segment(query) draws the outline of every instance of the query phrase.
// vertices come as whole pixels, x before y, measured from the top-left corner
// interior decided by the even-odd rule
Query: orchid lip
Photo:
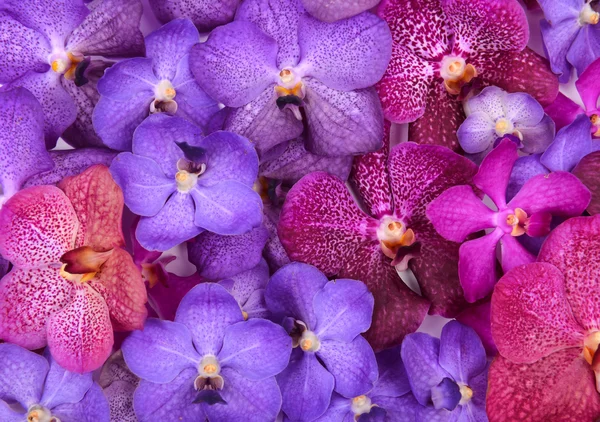
[[[463,86],[471,82],[477,75],[477,71],[472,64],[467,64],[464,58],[457,56],[445,56],[440,63],[440,75],[444,80],[444,85],[449,94],[455,95],[459,95]]]
[[[474,393],[472,389],[467,385],[466,384],[458,383],[461,396],[461,401],[460,399],[459,405],[464,405],[468,403],[472,398]]]
[[[40,405],[34,405],[29,408],[27,415],[27,422],[61,422],[59,418],[52,416],[50,410]]]
[[[198,375],[194,382],[195,389],[199,391],[206,390],[222,390],[224,385],[224,380],[220,374],[221,366],[216,356],[208,354],[204,356],[201,360],[198,367]]]
[[[199,174],[189,172],[185,170],[179,170],[175,176],[177,186],[177,190],[182,193],[189,193],[196,185],[198,180]]]
[[[303,119],[299,108],[303,106],[303,99],[305,98],[306,92],[304,84],[300,73],[294,69],[286,68],[279,72],[277,84],[274,88],[277,106],[280,110],[289,109],[299,121]]]
[[[355,414],[355,418],[360,415],[370,413],[371,408],[374,406],[371,400],[368,396],[364,395],[360,395],[355,397],[351,399],[351,411]]]
[[[393,260],[393,265],[402,271],[408,269],[408,262],[414,255],[417,250],[413,248],[406,250],[416,244],[416,236],[412,229],[406,227],[402,221],[391,216],[384,216],[381,220],[376,232],[383,253],[389,258]]]
[[[600,14],[592,8],[591,2],[586,2],[581,11],[579,17],[578,21],[580,26],[585,26],[586,24],[597,25],[600,21]]]
[[[317,352],[320,348],[320,341],[314,332],[307,330],[302,333],[298,343],[301,349],[305,352]]]
[[[88,246],[84,246],[67,252],[61,256],[60,260],[63,264],[60,270],[61,276],[70,281],[84,283],[92,280],[112,254],[114,249],[102,252],[98,252]]]
[[[173,115],[177,112],[178,106],[177,102],[174,99],[177,93],[171,82],[166,79],[162,79],[154,88],[154,101],[151,102],[150,107],[150,113],[152,114],[160,112],[164,112]]]

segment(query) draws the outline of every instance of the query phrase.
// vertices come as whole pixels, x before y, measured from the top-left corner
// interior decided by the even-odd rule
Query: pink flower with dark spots
[[[541,249],[537,262],[515,268],[506,274],[497,284],[491,301],[492,335],[501,355],[490,365],[487,410],[491,422],[512,420],[526,421],[591,421],[600,418],[600,354],[598,350],[600,342],[600,308],[598,304],[600,287],[600,216],[572,218],[555,229],[548,238]]]
[[[113,344],[113,330],[128,331],[141,328],[146,317],[146,293],[140,273],[129,254],[123,249],[124,243],[121,227],[123,195],[105,166],[96,165],[77,176],[65,178],[59,186],[35,186],[21,191],[8,200],[0,211],[0,254],[13,264],[13,268],[0,282],[0,339],[31,349],[38,349],[47,345],[54,359],[67,370],[81,373],[94,370],[101,366],[110,354]]]
[[[429,202],[449,187],[469,183],[476,171],[475,164],[443,147],[405,143],[393,148],[389,154],[387,146],[380,151],[357,158],[350,178],[355,187],[354,191],[367,212],[363,212],[342,180],[326,173],[318,172],[305,176],[290,190],[282,210],[279,226],[280,239],[291,259],[312,264],[329,276],[358,279],[366,283],[375,298],[373,324],[365,336],[376,350],[399,344],[404,336],[418,328],[429,308],[429,300],[434,304],[429,312],[454,317],[466,304],[458,278],[457,268],[459,243],[448,241],[439,236],[424,213]],[[398,275],[397,268],[403,270],[410,268],[418,280],[423,297],[418,296],[406,286]]]
[[[455,149],[460,149],[455,132],[465,118],[462,106],[462,98],[471,87],[495,85],[509,92],[527,92],[543,105],[548,105],[556,98],[558,91],[558,79],[551,71],[547,61],[526,47],[529,37],[529,31],[526,16],[520,4],[514,0],[383,0],[378,9],[379,16],[386,20],[391,28],[393,40],[392,58],[384,76],[377,86],[386,118],[397,123],[415,122],[410,127],[410,140],[419,143],[443,145]]]

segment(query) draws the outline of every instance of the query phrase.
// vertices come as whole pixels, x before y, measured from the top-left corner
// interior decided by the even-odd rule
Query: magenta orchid
[[[80,373],[94,370],[101,366],[110,354],[113,344],[113,330],[127,331],[142,327],[146,314],[146,293],[141,277],[130,256],[122,247],[124,243],[121,227],[123,195],[105,166],[94,166],[77,176],[65,179],[60,185],[62,189],[52,186],[38,186],[25,189],[8,200],[0,211],[0,253],[15,266],[0,282],[0,338],[30,349],[37,349],[48,345],[54,359],[67,370]]]
[[[455,149],[459,147],[456,131],[465,117],[462,108],[460,93],[477,79],[484,85],[495,85],[509,92],[527,92],[543,105],[547,105],[554,100],[558,92],[558,80],[551,72],[547,61],[526,47],[529,36],[526,16],[520,4],[514,0],[383,0],[379,6],[378,14],[389,23],[394,41],[392,56],[387,72],[377,86],[386,118],[397,123],[415,122],[410,126],[410,139],[416,143],[439,144]]]
[[[597,420],[600,415],[600,372],[598,347],[600,343],[598,296],[600,292],[600,216],[572,218],[555,229],[544,243],[537,262],[515,268],[507,273],[497,284],[492,297],[492,334],[500,352],[490,368],[487,407],[489,418],[492,422],[509,420],[530,421],[551,421]]]
[[[397,146],[388,154],[387,147],[356,159],[351,177],[358,196],[366,206],[368,214],[361,210],[344,184],[340,179],[322,172],[313,173],[303,178],[290,190],[283,208],[279,225],[279,237],[291,259],[313,264],[328,276],[346,277],[363,280],[376,298],[372,328],[364,335],[377,350],[399,343],[405,335],[417,329],[429,309],[428,299],[434,303],[431,312],[452,317],[466,305],[458,278],[458,243],[447,241],[437,234],[425,214],[425,209],[431,200],[450,187],[469,183],[477,168],[473,163],[443,147],[405,143]],[[411,269],[419,282],[423,298],[411,291],[401,280],[396,268],[402,270]]]
[[[575,176],[566,172],[556,172],[536,176],[530,179],[510,202],[506,202],[506,190],[513,166],[518,157],[516,144],[506,138],[483,161],[478,173],[473,179],[475,186],[489,196],[498,211],[493,210],[483,203],[471,186],[456,186],[447,190],[429,204],[427,215],[435,228],[444,238],[457,242],[463,242],[469,234],[493,227],[491,232],[480,238],[468,241],[461,245],[459,253],[459,276],[467,301],[474,302],[490,294],[496,282],[496,245],[500,242],[500,257],[502,268],[505,272],[517,266],[535,261],[535,257],[516,239],[524,234],[535,238],[549,234],[552,217],[571,217],[581,215],[590,201],[590,192]]]

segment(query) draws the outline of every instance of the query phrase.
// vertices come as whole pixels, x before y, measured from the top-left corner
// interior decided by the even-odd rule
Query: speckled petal
[[[146,58],[134,58],[121,61],[105,70],[104,76],[98,81],[98,91],[102,96],[118,102],[129,102],[141,95],[146,94],[148,98],[153,97],[153,91],[154,87],[159,81],[153,71],[153,63],[152,59]]]
[[[497,284],[491,301],[491,322],[492,334],[501,355],[516,363],[533,363],[540,359],[565,348],[583,345],[584,330],[574,318],[565,289],[564,280],[560,270],[549,264],[538,262],[514,269],[506,274]]]
[[[589,118],[584,114],[579,114],[572,124],[560,129],[554,140],[543,154],[540,161],[544,166],[553,171],[571,171],[585,155],[589,154],[592,150],[592,124]]]
[[[233,20],[237,8],[242,0],[202,0],[198,1],[178,0],[150,0],[149,3],[154,13],[161,22],[166,23],[178,18],[188,18],[203,32],[207,32],[218,26],[226,24]]]
[[[190,330],[197,351],[202,356],[208,353],[217,355],[222,346],[226,328],[231,325],[244,320],[240,308],[235,299],[220,285],[213,283],[203,283],[194,287],[183,299],[177,311],[175,321],[184,325]]]
[[[78,231],[77,246],[88,246],[102,251],[124,245],[121,223],[124,203],[122,191],[114,181],[107,167],[102,165],[96,165],[89,168],[79,175],[63,179],[59,186],[65,193],[70,200],[80,222],[80,226]]]
[[[302,59],[298,66],[304,70],[305,75],[313,77],[329,87],[338,90],[348,91],[370,87],[380,80],[384,73],[390,59],[392,41],[390,31],[385,22],[371,13],[363,13],[352,18],[333,23],[325,23],[305,14],[301,15],[298,28],[300,49]]]
[[[61,366],[70,371],[80,373],[92,371],[100,367],[106,360],[110,354],[114,341],[109,310],[102,296],[86,285],[81,285],[76,288],[71,302],[59,311],[55,312],[48,318],[47,327],[48,345],[53,357]]]
[[[193,73],[201,87],[213,98],[229,107],[240,107],[252,101],[272,83],[276,81],[278,71],[275,64],[275,59],[277,52],[277,42],[264,33],[254,24],[241,21],[236,21],[213,30],[207,41],[192,48],[190,59],[190,65]]]
[[[124,250],[120,248],[115,248],[110,256],[90,284],[95,289],[100,293],[106,302],[109,310],[114,329],[118,331],[130,331],[134,329],[141,329],[146,318],[147,312],[145,305],[147,300],[146,290],[140,272],[133,262],[131,256]]]
[[[499,422],[509,420],[517,420],[525,422],[535,422],[543,420],[592,420],[600,415],[600,398],[595,387],[594,373],[589,365],[581,357],[581,348],[569,348],[555,353],[531,365],[516,364],[500,356],[492,363],[489,374],[489,388],[487,396],[487,413],[491,422]]]
[[[308,127],[308,135],[306,141],[306,150],[319,155],[335,156],[346,155],[356,155],[378,150],[382,146],[383,128],[383,111],[375,88],[370,88],[347,92],[339,91],[332,89],[312,78],[306,78],[304,82],[306,87],[305,109]]]
[[[600,216],[594,217],[581,217],[569,219],[554,230],[544,243],[538,259],[541,262],[547,262],[557,267],[564,274],[566,294],[576,319],[584,327],[589,330],[596,330],[600,319],[600,307],[596,301],[588,299],[598,293],[599,288],[595,281],[600,273],[598,256],[600,250],[598,246],[600,239]]]
[[[264,303],[264,290],[269,279],[269,268],[265,260],[261,259],[257,265],[249,270],[240,273],[219,282],[223,286],[234,296],[242,309],[247,312],[246,305],[253,300],[257,293],[263,297],[262,304],[265,308],[262,310],[266,312],[266,306]]]
[[[83,399],[85,395],[92,386],[93,382],[92,373],[79,374],[65,370],[53,359],[48,349],[45,349],[44,356],[49,362],[50,368],[44,383],[44,389],[40,404],[50,409],[52,409],[58,405],[78,403]]]
[[[25,189],[21,191],[6,202],[0,210],[0,254],[15,265],[24,268],[31,268],[50,263],[58,262],[60,257],[74,246],[76,233],[79,226],[79,222],[70,201],[60,189],[52,186],[42,186]]]
[[[302,4],[307,11],[316,18],[322,21],[328,22],[332,22],[351,17],[370,9],[378,4],[378,0],[354,0],[350,1],[342,0],[302,0]]]
[[[47,62],[47,57],[51,50],[48,40],[40,33],[32,29],[25,26],[15,19],[8,13],[4,12],[0,12],[0,31],[5,35],[0,45],[0,83],[6,83],[21,76],[30,70],[37,72],[44,72],[50,69]]]
[[[537,125],[528,127],[527,126],[515,125],[524,138],[522,152],[529,154],[536,154],[544,152],[554,139],[555,133],[555,125],[552,119],[546,114]]]
[[[194,349],[190,332],[183,324],[151,318],[144,324],[143,331],[134,331],[125,341],[122,348],[125,361],[132,372],[139,377],[145,380],[157,383],[170,383],[186,368],[197,368],[201,358]]]
[[[142,56],[144,52],[144,38],[139,28],[143,10],[141,0],[103,0],[102,2],[96,3],[91,12],[86,18],[70,35],[65,48],[69,51],[75,51],[85,55],[123,57]]]
[[[495,126],[494,122],[486,112],[476,111],[468,116],[458,129],[457,136],[461,147],[466,153],[473,154],[482,152],[489,149],[497,138],[495,131]]]
[[[51,170],[54,165],[46,149],[44,138],[44,117],[42,108],[34,96],[24,88],[17,88],[12,90],[0,91],[0,124],[4,129],[0,136],[0,154],[3,158],[0,168],[0,183],[4,197],[9,198],[18,191],[27,178],[41,172]]]
[[[590,191],[593,196],[590,203],[586,211],[592,215],[596,214],[600,214],[600,152],[593,152],[582,159],[572,172]]]
[[[213,280],[218,280],[230,277],[252,268],[260,262],[262,250],[268,237],[268,232],[262,225],[245,234],[234,236],[223,236],[206,231],[198,236],[194,241],[188,243],[188,255],[190,262],[195,265],[199,274],[203,277]]]
[[[314,353],[304,353],[299,349],[295,349],[288,367],[276,377],[281,391],[283,399],[282,409],[289,418],[301,422],[309,422],[323,414],[329,405],[334,386],[334,378],[321,364]]]
[[[93,127],[93,114],[94,108],[100,97],[95,82],[91,81],[80,87],[76,86],[75,82],[65,78],[61,78],[60,82],[65,91],[71,96],[75,104],[77,111],[77,116],[75,122],[64,131],[61,137],[65,142],[75,148],[96,147],[101,148],[105,146],[100,138],[96,133]]]
[[[46,267],[41,267],[34,269],[27,269],[15,268],[3,278],[0,284],[0,336],[3,340],[12,342],[30,349],[37,349],[46,346],[46,321],[53,313],[60,310],[69,303],[74,292],[70,283],[60,276],[59,270]]]
[[[39,402],[42,396],[45,379],[49,369],[49,365],[45,358],[37,354],[24,349],[14,344],[4,343],[0,345],[0,355],[1,359],[0,372],[0,400],[11,402],[16,401],[26,408]],[[1,401],[0,406],[5,405]]]
[[[546,174],[550,171],[545,166],[540,163],[541,154],[537,154],[533,155],[525,156],[520,157],[515,161],[507,188],[506,199],[510,201],[518,192],[528,180],[537,175],[542,174]]]
[[[202,233],[203,229],[195,224],[194,219],[194,215],[195,211],[194,202],[191,195],[177,192],[175,192],[167,201],[156,215],[149,217],[142,217],[136,231],[136,237],[142,246],[148,250],[165,251]]]
[[[563,83],[567,83],[570,78],[572,66],[567,60],[567,54],[577,36],[581,28],[578,22],[578,16],[570,19],[565,19],[551,24],[546,20],[540,21],[540,28],[544,44],[551,66],[552,71],[559,76],[559,80]],[[546,19],[552,19],[549,15]]]
[[[428,93],[434,78],[434,71],[431,63],[421,58],[404,45],[396,43],[392,48],[392,58],[384,75],[377,85],[378,94],[381,100],[385,118],[396,123],[412,122],[424,115],[427,106]]]

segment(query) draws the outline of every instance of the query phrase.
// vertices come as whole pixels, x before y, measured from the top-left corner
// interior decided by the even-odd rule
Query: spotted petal
[[[233,20],[237,8],[241,0],[203,0],[191,2],[187,2],[179,0],[151,0],[149,3],[154,13],[161,22],[166,23],[178,18],[187,18],[191,19],[195,26],[199,28],[201,32],[208,32],[218,26],[226,24]]]
[[[0,400],[11,402],[16,401],[20,403],[26,409],[30,406],[38,403],[42,396],[45,379],[49,369],[48,361],[41,356],[10,343],[2,343],[0,347],[1,364],[0,369]]]
[[[349,3],[343,0],[302,0],[302,4],[307,11],[316,18],[322,21],[328,22],[332,22],[351,17],[365,11],[370,9],[378,4],[378,0],[362,0],[354,1]]]

